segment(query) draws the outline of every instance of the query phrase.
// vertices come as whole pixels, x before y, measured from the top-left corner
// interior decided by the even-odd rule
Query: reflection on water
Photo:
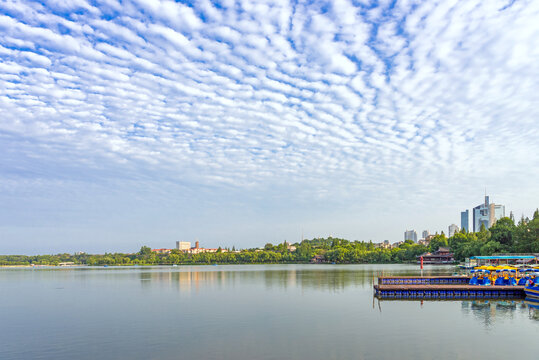
[[[411,265],[240,265],[230,266],[128,267],[62,269],[32,269],[0,270],[1,295],[0,300],[0,360],[39,359],[141,359],[270,360],[279,359],[425,359],[452,360],[458,358],[508,358],[515,355],[514,348],[522,358],[536,358],[535,342],[539,333],[539,310],[522,300],[455,301],[379,300],[373,298],[372,281],[380,275],[419,275],[419,267]],[[453,273],[455,267],[430,267],[423,275],[447,275]]]
[[[139,274],[142,286],[152,287],[149,281],[161,283],[162,285],[173,286],[185,291],[198,290],[202,287],[232,287],[238,284],[259,284],[263,283],[268,290],[294,288],[299,287],[308,289],[327,290],[335,292],[343,291],[347,287],[372,286],[372,274],[368,273],[341,269],[326,270],[322,269],[314,270],[304,270],[296,269],[286,270],[257,271],[230,271],[226,270],[216,271],[193,271],[143,272]]]
[[[468,317],[472,317],[484,325],[487,329],[494,325],[497,319],[503,320],[512,319],[523,314],[528,314],[530,319],[539,321],[539,303],[527,301],[526,299],[491,299],[463,300],[465,301],[445,299],[443,300],[438,299],[434,300],[420,299],[379,299],[373,295],[373,307],[382,312],[383,307],[382,303],[395,303],[402,302],[417,303],[419,308],[423,308],[424,303],[437,303],[460,302],[461,313]]]
[[[477,320],[483,323],[487,328],[492,326],[498,318],[514,318],[517,312],[523,313],[528,312],[528,308],[523,300],[471,300],[469,301],[462,301],[461,306],[461,310],[464,314],[473,316]]]
[[[282,266],[277,265],[273,266],[247,266],[240,269],[236,266],[227,266],[211,267],[207,266],[178,268],[155,269],[141,268],[139,274],[142,286],[151,286],[147,281],[159,282],[163,285],[174,286],[184,291],[197,290],[203,287],[229,287],[238,284],[257,284],[264,283],[267,289],[283,289],[301,287],[299,288],[338,292],[343,291],[349,287],[371,287],[377,276],[402,275],[417,275],[416,267],[403,267],[387,265],[383,268],[376,266],[371,267],[365,266],[319,265],[290,265]],[[451,274],[455,267],[439,267],[425,270],[424,276]]]
[[[536,320],[539,321],[539,302],[537,301],[531,301],[527,300],[523,302],[528,306],[529,311],[529,315],[530,319]]]
[[[344,291],[348,288],[371,288],[376,277],[381,276],[383,272],[377,269],[358,269],[339,266],[331,267],[327,266],[313,267],[297,266],[299,267],[263,267],[262,269],[255,267],[251,270],[239,270],[229,266],[224,269],[195,267],[176,270],[156,271],[142,271],[138,274],[141,281],[141,286],[150,288],[156,285],[171,287],[183,292],[198,291],[203,288],[227,289],[239,286],[264,284],[265,290],[285,290],[289,288],[297,288],[338,293]],[[473,318],[483,324],[485,328],[492,327],[497,319],[513,319],[516,313],[528,313],[530,319],[539,320],[539,303],[532,303],[519,299],[491,299],[487,300],[477,299],[460,301],[462,314]],[[455,300],[379,299],[373,297],[373,307],[382,312],[381,302],[388,301],[395,302],[404,301],[417,302],[421,309],[425,301],[432,302],[459,302]],[[417,275],[417,270],[413,269],[384,269],[384,275]],[[446,275],[451,273],[452,268],[432,268],[423,275]]]

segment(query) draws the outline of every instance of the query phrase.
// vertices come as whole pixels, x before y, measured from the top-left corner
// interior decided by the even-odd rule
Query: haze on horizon
[[[331,235],[354,240],[401,241],[405,229],[445,231],[450,223],[460,224],[460,212],[482,203],[485,188],[492,202],[504,204],[519,219],[522,214],[530,217],[539,204],[539,1],[260,1],[207,1],[181,2],[149,0],[37,1],[0,1],[0,253],[133,252],[142,246],[173,247],[176,240],[199,242],[205,247],[248,247]]]

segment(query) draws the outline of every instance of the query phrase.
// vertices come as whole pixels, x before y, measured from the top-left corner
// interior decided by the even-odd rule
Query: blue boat
[[[525,287],[524,290],[527,298],[535,298],[539,299],[539,272],[538,274],[537,272],[533,274],[533,278],[531,277]]]
[[[489,278],[488,279],[488,274],[490,274],[490,271],[486,270],[472,270],[470,271],[473,275],[469,282],[469,285],[478,285],[487,286],[491,285],[491,282]]]
[[[514,277],[516,274],[516,270],[512,269],[499,269],[495,271],[497,272],[498,276],[495,281],[495,285],[502,286],[513,286],[517,285],[517,281],[515,277]],[[513,276],[510,275],[513,274]]]

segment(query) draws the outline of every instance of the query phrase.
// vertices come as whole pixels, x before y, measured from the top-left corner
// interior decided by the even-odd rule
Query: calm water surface
[[[490,359],[539,358],[539,311],[528,307],[523,301],[488,302],[456,301],[379,301],[373,299],[372,278],[380,273],[400,275],[418,273],[417,266],[397,265],[268,265],[233,266],[82,268],[0,269],[0,359],[325,359]],[[425,274],[452,274],[454,267],[428,268]]]

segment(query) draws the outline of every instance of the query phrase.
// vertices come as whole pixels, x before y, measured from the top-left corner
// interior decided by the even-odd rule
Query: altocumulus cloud
[[[6,1],[0,2],[0,143],[5,157],[0,172],[3,192],[24,192],[26,188],[77,180],[80,171],[98,178],[136,178],[140,181],[180,181],[188,188],[203,186],[264,192],[279,188],[297,197],[351,201],[383,201],[372,194],[385,191],[384,201],[391,202],[405,193],[419,203],[440,196],[438,184],[456,184],[452,189],[476,183],[505,188],[504,179],[520,173],[519,187],[537,197],[539,134],[539,1],[331,1],[327,2],[249,1],[195,1],[186,3],[152,0],[128,1]]]

